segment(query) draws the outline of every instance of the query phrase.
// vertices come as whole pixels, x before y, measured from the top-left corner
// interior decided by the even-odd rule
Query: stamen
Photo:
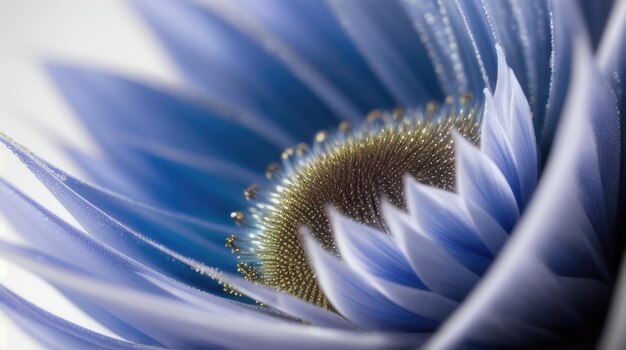
[[[399,208],[406,208],[403,179],[407,173],[424,184],[447,190],[455,190],[455,160],[451,131],[455,130],[475,145],[479,138],[479,123],[474,116],[475,109],[445,102],[445,109],[434,103],[428,103],[423,114],[406,116],[404,111],[396,108],[391,114],[376,110],[367,115],[367,122],[359,130],[349,130],[349,124],[341,123],[338,136],[332,137],[325,131],[318,132],[314,139],[316,144],[310,152],[305,143],[286,149],[281,156],[286,169],[281,172],[275,162],[266,168],[266,177],[274,182],[263,194],[257,193],[258,186],[252,185],[244,193],[247,199],[252,201],[251,220],[246,220],[246,225],[253,228],[241,239],[230,235],[225,244],[243,258],[237,269],[247,278],[288,293],[325,308],[331,308],[317,282],[298,235],[298,227],[305,226],[324,247],[339,256],[326,210],[329,205],[360,223],[388,232],[380,210],[383,197]],[[239,226],[244,220],[243,212],[233,212],[231,216]]]

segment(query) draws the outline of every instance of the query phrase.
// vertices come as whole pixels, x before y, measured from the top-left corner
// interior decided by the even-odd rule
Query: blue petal
[[[626,334],[624,331],[626,323],[626,258],[623,258],[619,268],[620,270],[618,280],[614,289],[611,303],[605,323],[604,329],[597,348],[603,350],[620,349],[626,347]]]
[[[418,345],[425,338],[419,334],[385,334],[373,332],[360,332],[310,327],[297,322],[270,317],[260,312],[253,313],[245,309],[232,309],[228,312],[215,312],[207,308],[187,303],[177,299],[164,297],[94,278],[77,271],[55,264],[51,261],[41,261],[33,256],[17,252],[3,251],[3,257],[21,265],[54,283],[96,302],[109,310],[127,315],[140,330],[152,336],[167,347],[179,349],[211,349],[215,348],[246,349],[261,346],[273,349],[292,349],[296,347],[302,349],[336,348],[355,349],[404,348]],[[214,306],[228,306],[229,302],[222,302]],[[276,337],[276,329],[280,329],[281,337]]]
[[[465,29],[465,33],[470,41],[480,68],[486,87],[492,88],[495,86],[496,66],[496,57],[494,48],[497,41],[497,33],[494,29],[489,8],[485,6],[485,2],[473,1],[455,1],[454,5],[463,24]],[[453,1],[446,1],[446,3],[452,3]]]
[[[257,116],[259,124],[266,124],[290,134],[297,140],[308,140],[317,130],[336,126],[344,116],[338,115],[321,100],[284,64],[273,50],[277,43],[273,41],[259,42],[233,26],[229,18],[196,3],[176,0],[161,1],[158,5],[148,0],[137,0],[132,2],[147,21],[168,50],[188,80],[216,99],[241,108]]]
[[[494,161],[507,179],[509,184],[515,195],[519,208],[524,208],[530,197],[535,187],[538,174],[537,146],[532,124],[532,118],[528,103],[512,71],[508,68],[501,48],[497,47],[498,57],[498,80],[494,97],[485,89],[485,103],[482,121],[481,150]]]
[[[137,278],[134,273],[138,268],[136,263],[114,252],[68,224],[29,199],[5,182],[0,179],[0,189],[10,201],[3,201],[0,205],[0,210],[17,230],[25,241],[34,246],[44,247],[48,254],[75,266],[92,266],[94,274],[144,288],[149,288],[143,280]],[[64,293],[90,315],[115,332],[131,340],[147,343],[155,343],[152,339],[137,331],[127,324],[89,300],[78,298],[64,291]],[[73,254],[68,254],[69,250]]]
[[[241,13],[249,14],[259,21],[290,48],[306,59],[327,79],[331,82],[360,109],[361,116],[376,108],[390,109],[395,106],[392,99],[355,47],[325,3],[316,0],[312,1],[302,1],[295,3],[290,0],[273,0],[261,2],[236,1]]]
[[[0,286],[0,307],[24,329],[30,333],[36,340],[47,348],[62,349],[88,349],[115,350],[151,350],[164,349],[163,347],[148,345],[120,340],[108,337],[84,328],[60,318],[42,309],[23,299],[2,286]]]
[[[598,52],[598,64],[606,80],[610,83],[618,103],[617,103],[624,119],[623,113],[626,111],[626,17],[626,6],[622,0],[616,4],[609,22],[602,42]]]
[[[165,274],[200,287],[216,291],[222,291],[216,282],[210,281],[192,270],[187,262],[191,260],[149,239],[141,233],[132,230],[122,224],[76,193],[64,182],[68,178],[64,178],[33,155],[26,152],[15,143],[1,136],[0,141],[6,144],[20,159],[59,200],[86,230],[95,238],[123,254]]]
[[[335,313],[321,308],[288,294],[271,289],[262,285],[257,285],[237,276],[220,273],[215,277],[232,286],[242,293],[262,303],[287,314],[307,322],[315,326],[342,329],[356,329],[356,326]]]
[[[603,38],[603,34],[609,18],[612,12],[614,12],[614,3],[619,3],[619,1],[609,0],[598,0],[594,1],[578,0],[578,2],[581,7],[581,11],[584,17],[592,44],[596,48]]]
[[[343,216],[332,209],[330,215],[334,236],[341,255],[348,263],[352,262],[361,266],[371,274],[383,279],[415,288],[425,289],[425,286],[414,273],[408,262],[397,248],[390,236],[369,227],[358,224]]]
[[[626,182],[626,143],[626,139],[623,135],[626,129],[626,4],[622,1],[616,4],[598,53],[597,58],[598,65],[602,74],[611,87],[616,104],[620,114],[620,125],[619,129],[622,134],[621,139],[621,170],[622,174],[621,181],[622,187]],[[622,191],[620,201],[623,206],[626,201],[626,192]],[[614,121],[610,120],[610,125],[614,125]],[[613,111],[609,111],[610,115],[614,116]],[[598,116],[603,115],[598,112]]]
[[[291,139],[282,141],[273,129],[263,129],[263,124],[247,115],[233,115],[223,107],[213,106],[199,97],[188,94],[169,92],[112,74],[92,69],[53,63],[49,63],[47,69],[62,93],[94,134],[98,141],[108,144],[115,143],[115,135],[120,134],[122,139],[132,137],[151,141],[177,149],[205,155],[224,158],[251,166],[264,167],[281,148],[275,146],[287,145]],[[255,144],[255,152],[249,152]]]
[[[509,342],[516,345],[524,346],[509,335],[494,332],[507,320],[516,320],[530,326],[541,328],[565,337],[574,333],[584,336],[590,329],[589,324],[599,321],[610,291],[610,276],[601,243],[605,242],[604,233],[594,229],[593,223],[598,213],[598,205],[603,205],[604,199],[597,148],[598,128],[594,128],[595,118],[603,116],[593,106],[604,88],[595,84],[596,75],[591,52],[583,41],[576,46],[572,85],[551,156],[541,182],[511,239],[479,286],[433,339],[432,348],[455,348],[472,341],[486,342],[492,346]],[[538,333],[528,337],[525,341],[546,341],[545,334]],[[619,154],[603,154],[619,165]],[[519,334],[517,329],[511,328],[512,335]]]
[[[478,281],[479,277],[456,260],[433,240],[422,232],[415,224],[412,219],[389,204],[385,202],[383,209],[385,220],[391,232],[397,241],[398,246],[403,253],[422,282],[432,291],[457,301],[461,301]]]
[[[472,202],[482,208],[508,232],[512,230],[520,215],[519,209],[514,195],[506,179],[497,166],[488,157],[458,134],[454,134],[455,143],[457,180],[457,191],[466,202]]]
[[[421,105],[430,98],[442,99],[442,94],[432,64],[424,47],[418,44],[419,38],[404,10],[400,4],[394,0],[385,2],[356,0],[330,1],[329,5],[365,59],[399,105],[406,107],[413,107]]]
[[[402,0],[402,4],[412,21],[413,25],[420,35],[420,40],[427,50],[430,60],[435,68],[435,72],[445,94],[461,96],[469,91],[477,91],[482,84],[470,81],[470,74],[466,72],[467,68],[459,51],[459,43],[450,24],[450,19],[444,8],[433,1]],[[472,90],[469,84],[476,85],[476,89]]]
[[[133,201],[120,195],[103,190],[85,183],[55,168],[56,174],[63,174],[66,178],[65,184],[86,200],[93,204],[105,213],[131,229],[145,234],[146,238],[160,243],[186,256],[202,262],[208,265],[230,270],[236,265],[236,258],[223,247],[226,238],[235,227],[215,224],[179,214],[154,208],[138,202]]]
[[[528,99],[535,118],[537,131],[541,129],[541,124],[545,111],[550,83],[549,79],[551,70],[550,65],[550,59],[552,51],[551,10],[549,1],[536,1],[516,0],[510,1],[486,0],[481,3],[490,27],[493,31],[493,35],[499,44],[507,54],[509,66],[513,69]]]
[[[388,235],[357,223],[333,210],[330,214],[335,240],[342,257],[350,268],[368,283],[390,300],[398,305],[423,317],[439,321],[444,319],[456,308],[457,302],[427,290],[424,285],[415,275],[406,259],[395,245],[392,238]]]
[[[305,244],[307,255],[310,259],[318,281],[326,296],[334,307],[346,318],[359,326],[369,330],[424,331],[429,331],[435,328],[438,322],[417,315],[397,305],[389,300],[350,269],[326,251],[308,234],[304,234]]]
[[[570,80],[572,62],[571,58],[573,53],[573,41],[577,38],[585,38],[587,34],[584,30],[584,24],[578,6],[572,6],[572,2],[567,0],[553,0],[551,3],[552,22],[551,31],[553,39],[552,54],[550,58],[552,70],[549,81],[550,90],[546,108],[545,116],[541,119],[542,124],[540,130],[536,130],[538,136],[537,138],[542,154],[542,159],[545,161],[549,152],[559,119],[562,114],[562,110]]]
[[[280,137],[269,130],[263,130],[263,124],[243,117],[222,117],[191,98],[169,94],[141,84],[108,74],[90,70],[56,65],[50,65],[49,70],[62,91],[104,150],[109,162],[125,173],[126,178],[144,195],[135,198],[163,207],[202,217],[213,214],[225,218],[235,205],[241,205],[243,201],[241,196],[234,195],[247,186],[254,173],[260,174],[267,164],[274,160],[280,152],[271,137]],[[172,178],[183,179],[186,183],[171,182]],[[183,191],[186,185],[191,193]],[[223,176],[226,171],[233,177]],[[264,132],[266,136],[260,136],[258,132]]]
[[[424,234],[436,242],[466,267],[478,275],[482,275],[493,258],[493,255],[482,240],[467,210],[462,198],[454,193],[420,184],[408,178],[405,182],[405,191],[407,195],[407,203],[411,218]],[[495,238],[497,240],[507,237],[505,235]],[[495,241],[495,245],[502,244]],[[487,232],[494,232],[493,229]]]

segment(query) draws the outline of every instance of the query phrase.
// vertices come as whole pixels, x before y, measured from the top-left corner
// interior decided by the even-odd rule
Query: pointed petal
[[[538,170],[537,147],[532,122],[532,116],[525,96],[519,85],[515,76],[506,63],[502,49],[498,45],[498,80],[496,89],[493,99],[488,91],[485,91],[485,105],[482,123],[481,144],[481,150],[494,161],[505,176],[516,197],[519,207],[523,208],[529,199],[536,185]]]
[[[469,79],[468,67],[464,63],[459,48],[460,44],[450,24],[450,19],[444,7],[432,1],[401,0],[401,2],[412,22],[415,29],[420,35],[420,40],[423,44],[434,67],[440,84],[446,95],[462,95],[470,91],[475,91],[474,85],[479,85]]]
[[[478,281],[479,277],[460,263],[444,250],[438,243],[427,236],[403,213],[386,202],[383,208],[385,220],[399,247],[422,282],[432,291],[457,301],[461,301]]]
[[[67,321],[47,312],[0,285],[0,307],[24,329],[30,333],[35,339],[48,348],[61,349],[74,349],[83,348],[107,350],[151,350],[164,349],[163,347],[130,342],[111,338],[89,330]]]
[[[383,330],[428,331],[436,327],[437,322],[417,315],[393,303],[385,297],[356,274],[325,250],[311,237],[305,234],[305,247],[318,281],[326,296],[334,307],[345,317],[359,326],[369,330]]]
[[[361,225],[340,214],[334,209],[330,209],[330,216],[336,243],[342,256],[351,267],[359,266],[364,270],[380,278],[411,287],[423,289],[424,285],[415,274],[406,259],[398,249],[390,236],[367,226]]]
[[[364,111],[358,108],[351,99],[346,96],[347,91],[340,90],[328,76],[320,72],[315,66],[309,62],[310,57],[301,55],[286,41],[267,28],[257,16],[251,14],[250,6],[246,6],[242,9],[233,2],[211,1],[203,1],[201,5],[214,13],[223,22],[242,34],[243,38],[251,41],[257,45],[273,59],[281,65],[297,80],[312,93],[313,97],[325,103],[328,108],[341,118],[356,122],[360,120]],[[303,7],[300,11],[312,17],[315,12],[307,12]],[[318,27],[325,23],[321,20],[316,23]],[[280,19],[275,21],[279,23],[285,21]],[[299,23],[299,27],[303,27],[303,23]],[[304,41],[303,36],[298,41]]]
[[[514,341],[509,335],[494,333],[502,319],[516,319],[530,326],[541,328],[562,336],[575,333],[582,337],[589,336],[589,324],[597,321],[607,301],[610,279],[605,259],[599,241],[604,241],[592,224],[597,213],[597,204],[604,202],[596,147],[597,129],[593,127],[598,111],[592,108],[601,88],[594,84],[595,75],[590,50],[584,42],[577,42],[573,80],[552,155],[533,199],[510,240],[491,269],[468,299],[446,323],[427,348],[454,348],[473,341],[481,341],[492,346]],[[537,333],[523,341],[546,341],[545,335]],[[613,154],[613,161],[619,164],[619,154]],[[515,335],[516,331],[513,327],[510,332]]]
[[[262,303],[296,318],[306,321],[315,326],[342,329],[357,329],[354,325],[335,313],[318,307],[288,294],[270,289],[262,285],[258,285],[236,276],[220,273],[216,277],[232,286],[242,293]]]
[[[329,108],[328,104],[316,96],[306,84],[309,81],[301,79],[287,63],[297,63],[292,60],[285,62],[275,50],[277,42],[273,39],[261,42],[249,37],[220,14],[206,7],[208,5],[195,2],[170,0],[161,2],[157,5],[149,0],[137,0],[132,3],[138,11],[145,19],[172,56],[179,68],[189,81],[213,98],[238,107],[260,118],[259,124],[266,124],[290,134],[297,140],[308,140],[317,130],[336,126],[342,117]],[[303,66],[303,71],[309,69]]]
[[[57,174],[65,178],[64,183],[76,193],[105,213],[131,229],[142,233],[149,239],[157,242],[179,252],[183,255],[224,270],[232,270],[236,264],[236,258],[224,248],[224,242],[229,233],[234,229],[234,225],[213,224],[205,221],[155,208],[86,183],[79,180],[48,163],[45,164]]]
[[[224,219],[241,198],[232,195],[248,185],[254,177],[249,174],[260,174],[268,163],[274,160],[280,149],[275,143],[282,145],[287,144],[286,140],[257,120],[244,116],[233,116],[220,109],[208,106],[197,98],[163,91],[113,75],[89,69],[50,64],[48,70],[61,91],[89,129],[95,140],[103,149],[106,159],[115,170],[122,173],[125,181],[132,183],[133,191],[128,195],[157,206],[204,217],[218,213]],[[232,178],[224,177],[225,172],[232,173]],[[172,182],[171,178],[178,178],[179,182]]]
[[[27,152],[16,143],[0,135],[0,141],[15,153],[20,159],[59,200],[86,230],[96,239],[124,255],[158,271],[196,286],[210,290],[220,291],[221,289],[216,283],[200,276],[190,268],[191,259],[183,257],[179,254],[149,239],[140,233],[130,229],[108,215],[74,191],[65,183],[67,179],[57,173],[34,155]]]
[[[208,311],[172,298],[167,298],[88,277],[81,273],[38,261],[34,258],[14,252],[3,251],[3,257],[12,261],[46,278],[56,284],[80,294],[103,305],[109,310],[127,314],[136,326],[170,348],[216,348],[247,349],[259,346],[270,349],[291,349],[295,347],[303,349],[335,348],[356,349],[406,348],[419,345],[425,337],[420,334],[399,334],[368,332],[360,332],[318,328],[276,319],[273,323],[266,320],[260,323],[258,317],[238,312],[224,313],[212,317]],[[276,329],[280,330],[281,337],[276,337]]]
[[[460,196],[467,202],[472,202],[486,211],[508,232],[512,230],[520,215],[515,197],[507,181],[493,161],[458,134],[455,134],[455,142],[457,181],[457,190]]]
[[[394,107],[393,100],[367,64],[328,7],[324,2],[312,1],[295,3],[289,0],[272,0],[261,3],[245,1],[231,1],[238,7],[238,16],[242,13],[250,14],[267,29],[300,57],[306,57],[307,61],[323,76],[330,81],[351,101],[358,107],[362,116],[375,108],[390,109]]]
[[[462,198],[451,192],[420,184],[414,180],[408,178],[404,181],[407,195],[407,203],[411,218],[424,234],[435,241],[451,255],[455,257],[459,262],[479,276],[484,272],[493,258],[492,254],[479,235]],[[497,246],[498,242],[488,242]]]
[[[419,43],[419,38],[404,10],[396,0],[389,1],[382,3],[375,1],[347,0],[349,1],[330,1],[329,5],[366,60],[398,104],[405,107],[412,107],[421,105],[430,98],[440,99],[442,95],[437,82],[433,67],[425,50]]]
[[[351,269],[373,287],[394,303],[421,316],[438,321],[442,320],[452,312],[458,303],[452,300],[427,290],[423,283],[419,280],[402,254],[395,245],[392,238],[388,235],[357,223],[331,209],[330,216],[336,242],[342,257]]]

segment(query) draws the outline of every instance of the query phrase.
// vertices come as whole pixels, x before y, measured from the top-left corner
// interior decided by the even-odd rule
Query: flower
[[[90,160],[78,150],[70,151],[94,183],[80,181],[4,136],[0,138],[73,215],[85,231],[73,227],[4,181],[0,182],[4,199],[0,208],[31,247],[0,242],[3,257],[40,275],[123,340],[106,337],[53,315],[1,286],[0,305],[49,348],[358,348],[423,347],[437,349],[588,345],[597,339],[615,280],[621,242],[617,224],[623,161],[620,112],[624,111],[623,85],[626,2],[618,2],[605,29],[606,12],[584,12],[568,1],[361,1],[295,2],[284,0],[245,3],[220,1],[138,0],[133,3],[174,58],[189,83],[186,87],[154,86],[97,70],[54,62],[46,65],[51,77],[89,129],[106,157]],[[624,346],[619,329],[624,322],[621,308],[615,308],[602,341],[607,348]]]

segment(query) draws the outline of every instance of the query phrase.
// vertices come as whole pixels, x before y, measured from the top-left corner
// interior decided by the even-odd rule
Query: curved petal
[[[457,185],[457,191],[464,201],[473,203],[482,208],[508,232],[510,232],[519,218],[520,212],[514,195],[506,179],[492,160],[458,134],[454,133],[454,137],[456,157]]]
[[[588,30],[592,45],[595,49],[600,44],[609,18],[614,8],[614,4],[620,1],[608,0],[600,0],[591,2],[584,0],[578,0],[578,2],[581,7]]]
[[[537,138],[542,155],[541,159],[546,160],[552,143],[563,107],[570,82],[574,41],[578,39],[587,38],[587,34],[584,29],[584,23],[578,6],[572,6],[572,2],[567,0],[554,0],[550,1],[552,11],[551,34],[553,38],[552,51],[550,59],[552,69],[549,80],[550,87],[545,116],[541,120],[540,129],[536,130]]]
[[[157,4],[149,0],[134,0],[133,4],[151,27],[170,53],[187,79],[206,93],[215,98],[254,114],[259,118],[258,122],[288,133],[298,140],[307,140],[319,129],[335,127],[344,116],[336,114],[306,86],[274,50],[276,44],[275,40],[260,42],[248,37],[220,14],[197,2],[173,0],[162,1]],[[308,71],[308,67],[301,68]]]
[[[519,207],[523,209],[528,201],[536,185],[538,170],[537,147],[532,122],[532,117],[527,100],[514,74],[508,67],[502,50],[499,46],[495,48],[498,54],[498,77],[497,86],[493,97],[485,89],[485,103],[482,121],[481,144],[481,151],[491,158],[506,177],[510,186],[514,193]]]
[[[123,173],[126,181],[132,183],[135,190],[128,195],[163,207],[203,218],[218,210],[225,219],[239,197],[231,194],[239,192],[250,183],[250,173],[260,173],[281,152],[275,143],[284,144],[279,135],[266,128],[264,123],[252,118],[219,114],[196,99],[163,91],[113,75],[89,69],[50,64],[48,70],[71,105],[80,116],[104,151],[107,161],[117,170]],[[185,186],[171,180],[173,177],[181,180]],[[225,171],[232,172],[232,178],[224,176]],[[196,196],[181,190],[186,188]]]
[[[23,329],[27,331],[40,343],[48,348],[61,349],[75,349],[84,348],[104,350],[153,350],[164,349],[163,347],[125,341],[111,338],[84,328],[60,318],[36,306],[0,285],[0,307],[12,317]]]
[[[460,44],[450,24],[450,19],[444,7],[434,1],[402,0],[401,2],[410,18],[416,30],[420,35],[420,40],[426,49],[429,57],[435,69],[436,74],[444,92],[448,95],[456,95],[460,96],[470,91],[475,91],[479,88],[470,88],[470,84],[476,84],[468,77],[472,75],[466,72],[467,68],[463,63],[463,59],[458,48]]]
[[[165,274],[208,290],[221,291],[220,287],[215,282],[201,276],[190,268],[190,263],[193,259],[186,258],[168,248],[163,246],[141,234],[130,229],[108,215],[74,191],[65,183],[67,179],[57,173],[33,154],[29,153],[12,141],[4,137],[0,137],[0,141],[15,153],[20,159],[59,200],[85,229],[94,237],[117,251],[150,267]]]
[[[593,242],[605,241],[592,224],[598,203],[604,203],[597,144],[598,128],[593,127],[595,121],[604,111],[593,108],[605,87],[597,84],[590,51],[585,42],[578,42],[573,70],[573,84],[570,90],[552,155],[538,188],[524,216],[517,226],[513,236],[493,266],[470,297],[444,325],[427,348],[437,349],[458,347],[469,342],[478,341],[494,346],[505,343],[522,345],[531,342],[546,341],[545,334],[536,333],[529,336],[520,344],[512,335],[493,333],[505,320],[511,319],[564,336],[575,333],[580,337],[588,336],[592,329],[589,325],[598,320],[607,301],[610,278],[601,245]],[[619,154],[604,154],[619,165]],[[511,328],[511,332],[514,336],[518,329]]]
[[[620,112],[620,129],[623,134],[626,129],[626,1],[616,1],[616,3],[600,47],[597,54],[597,62],[604,77],[611,85],[617,106]],[[622,188],[620,196],[620,202],[622,206],[626,203],[626,192],[623,187],[626,182],[626,143],[626,138],[622,134],[621,141],[622,158],[621,161],[622,166],[621,170],[622,174],[621,180]]]
[[[104,305],[106,309],[127,314],[141,330],[153,336],[165,346],[178,349],[198,349],[215,348],[246,349],[252,348],[283,349],[299,348],[304,349],[334,348],[357,349],[407,348],[417,346],[423,341],[424,336],[420,334],[398,334],[339,330],[319,328],[278,319],[262,322],[251,314],[243,314],[239,312],[222,313],[213,317],[207,317],[207,310],[170,298],[163,297],[89,277],[81,273],[39,261],[35,258],[23,254],[3,252],[4,257],[46,278],[54,283]],[[278,328],[282,337],[275,337]]]
[[[262,2],[230,1],[238,7],[239,14],[246,13],[252,16],[301,57],[306,57],[307,61],[323,76],[330,81],[351,101],[358,107],[361,114],[358,118],[376,108],[389,109],[394,107],[393,101],[384,87],[374,74],[334,16],[324,1],[302,1],[295,3],[289,0],[272,0]]]
[[[279,62],[297,79],[322,101],[339,117],[355,122],[361,119],[363,112],[355,105],[353,101],[345,96],[346,91],[337,88],[327,75],[321,74],[314,65],[310,64],[307,57],[301,55],[288,44],[281,37],[270,30],[255,16],[251,16],[247,5],[244,12],[232,2],[204,0],[201,4],[209,9],[217,16],[249,39],[258,44],[262,49]],[[321,26],[325,22],[319,21],[317,25]]]
[[[466,267],[478,275],[482,275],[494,257],[478,233],[462,198],[455,194],[447,191],[420,184],[416,181],[409,179],[404,182],[410,216],[423,233],[436,242]],[[503,244],[500,242],[487,242],[492,246]],[[503,237],[499,237],[494,239],[507,237],[506,232]],[[490,230],[487,234],[496,231]]]
[[[335,313],[318,307],[300,299],[292,296],[266,287],[262,285],[258,285],[236,276],[219,273],[214,277],[232,286],[242,293],[262,303],[293,317],[303,320],[315,326],[342,329],[356,329],[356,326]]]
[[[419,37],[413,28],[404,10],[396,0],[382,2],[367,0],[358,0],[338,1],[332,0],[327,2],[368,63],[398,104],[404,107],[414,107],[422,105],[430,98],[442,99],[442,94],[432,64],[423,46],[419,44]]]
[[[434,320],[441,321],[451,313],[458,304],[454,301],[427,290],[423,283],[419,280],[402,254],[395,245],[392,238],[388,235],[357,223],[331,209],[330,215],[335,239],[342,257],[350,268],[372,286],[394,303],[421,316]]]
[[[433,330],[438,322],[417,315],[397,305],[389,300],[333,256],[322,247],[311,237],[305,233],[304,238],[307,255],[310,259],[319,284],[332,305],[346,318],[364,329],[373,330],[419,331],[423,332]]]
[[[411,219],[390,204],[384,202],[383,209],[385,220],[400,249],[406,257],[419,278],[432,291],[454,300],[461,301],[478,281],[479,277],[456,260],[433,240],[424,234]]]
[[[390,236],[374,229],[357,223],[348,218],[341,215],[334,209],[330,209],[329,215],[331,222],[336,243],[342,256],[350,267],[359,266],[377,277],[414,288],[425,289],[424,285],[415,274],[406,259],[397,248]]]

